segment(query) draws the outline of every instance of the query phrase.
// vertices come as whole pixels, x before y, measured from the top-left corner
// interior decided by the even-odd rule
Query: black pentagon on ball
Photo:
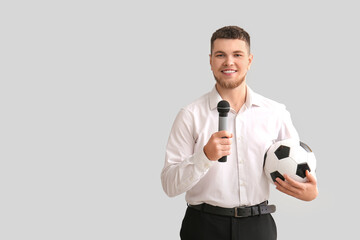
[[[283,180],[284,182],[285,180],[285,179],[282,175],[282,174],[277,171],[270,173],[270,175],[271,177],[274,182],[276,181],[276,178],[279,178]]]
[[[279,160],[289,157],[290,149],[290,147],[282,145],[280,146],[279,146],[275,152],[274,152],[277,157]]]
[[[301,163],[303,164],[298,164],[297,166],[296,175],[297,175],[302,178],[305,178],[306,177],[306,173],[305,173],[307,169],[310,173],[310,169],[307,163]]]

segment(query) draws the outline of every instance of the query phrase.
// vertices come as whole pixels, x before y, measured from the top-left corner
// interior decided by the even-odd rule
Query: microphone
[[[219,113],[219,131],[227,130],[227,119],[228,113],[230,110],[230,103],[225,100],[223,100],[219,102],[217,106],[217,109]],[[217,161],[222,162],[227,162],[227,156],[223,156]],[[225,136],[224,138],[226,138]]]

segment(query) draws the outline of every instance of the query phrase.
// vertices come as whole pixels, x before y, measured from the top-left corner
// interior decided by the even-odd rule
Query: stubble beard
[[[238,87],[245,81],[246,75],[238,80],[234,81],[228,81],[221,79],[218,78],[213,74],[216,81],[220,86],[221,87],[225,89],[234,89]]]

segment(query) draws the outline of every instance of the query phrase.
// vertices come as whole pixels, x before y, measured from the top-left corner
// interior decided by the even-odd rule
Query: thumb
[[[313,183],[317,184],[316,183],[316,179],[313,174],[311,174],[307,169],[305,173],[308,180],[308,182]]]
[[[230,132],[226,131],[227,138],[232,138],[233,136],[234,135]]]
[[[232,138],[233,136],[233,134],[232,133],[225,130],[221,131],[220,130],[217,134],[216,132],[216,135],[222,138]]]

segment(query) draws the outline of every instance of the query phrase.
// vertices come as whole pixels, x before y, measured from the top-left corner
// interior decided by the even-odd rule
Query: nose
[[[232,57],[230,56],[226,57],[226,58],[224,62],[224,66],[230,66],[234,64],[234,61]]]

